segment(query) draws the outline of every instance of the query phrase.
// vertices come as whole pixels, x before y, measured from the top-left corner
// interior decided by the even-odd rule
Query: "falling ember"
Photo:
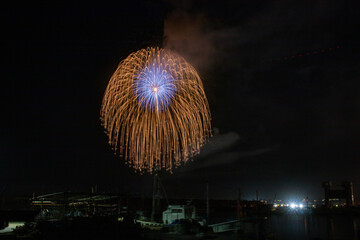
[[[131,54],[121,62],[110,80],[104,95],[100,113],[102,123],[108,135],[110,145],[125,158],[127,164],[141,172],[147,171],[151,173],[156,168],[165,169],[169,171],[187,161],[200,152],[200,148],[211,135],[210,111],[201,80],[194,68],[181,57],[171,51],[157,48],[146,48]]]

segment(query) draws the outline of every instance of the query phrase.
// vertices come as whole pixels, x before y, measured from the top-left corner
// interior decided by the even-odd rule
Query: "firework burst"
[[[171,171],[174,168],[186,162],[199,152],[201,147],[211,134],[210,111],[201,80],[194,68],[181,57],[170,51],[157,48],[146,48],[131,54],[121,62],[110,80],[104,95],[100,113],[102,123],[108,135],[110,145],[125,158],[127,164],[141,172],[147,171],[151,173],[155,167]]]

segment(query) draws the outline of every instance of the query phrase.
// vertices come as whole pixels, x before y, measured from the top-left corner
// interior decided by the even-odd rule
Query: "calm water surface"
[[[341,240],[360,240],[360,218],[351,216],[330,216],[308,215],[310,216],[302,215],[292,215],[273,215],[269,217],[267,224],[270,231],[274,233],[277,239],[282,240],[305,240],[312,239],[310,240],[318,239]]]

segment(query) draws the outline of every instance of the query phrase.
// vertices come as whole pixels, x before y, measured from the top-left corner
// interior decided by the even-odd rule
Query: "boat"
[[[230,220],[222,222],[220,222],[208,225],[208,227],[210,227],[214,233],[227,233],[232,232],[237,233],[239,232],[254,233],[258,232],[263,222],[267,220],[267,217],[243,217],[237,220]]]

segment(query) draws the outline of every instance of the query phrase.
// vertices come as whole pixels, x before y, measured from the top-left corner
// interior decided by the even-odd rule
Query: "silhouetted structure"
[[[160,174],[161,173],[158,167],[156,167],[155,171],[154,169],[154,174],[153,191],[152,204],[151,221],[154,221],[161,222],[161,209],[160,203],[162,195],[161,194],[161,189],[164,196],[168,206],[169,204],[168,199],[163,185],[162,184]]]
[[[344,181],[341,186],[344,188],[342,189],[332,189],[333,186],[332,181],[322,182],[322,187],[324,188],[325,198],[325,205],[330,208],[330,201],[333,199],[345,199],[346,201],[346,206],[354,206],[353,184],[353,183],[349,181]]]

